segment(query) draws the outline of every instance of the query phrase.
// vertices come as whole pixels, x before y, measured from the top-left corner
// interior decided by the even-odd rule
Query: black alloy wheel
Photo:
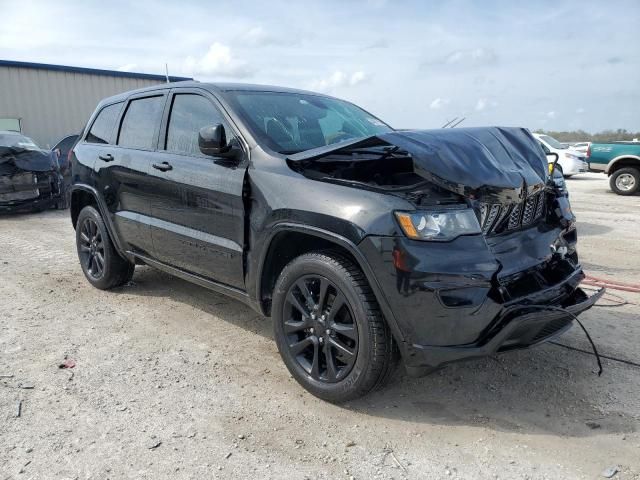
[[[344,295],[333,282],[319,275],[308,275],[302,277],[290,287],[285,300],[285,311],[284,329],[290,354],[313,379],[325,382],[336,382],[344,378],[352,369],[358,355],[358,328]]]
[[[341,403],[360,397],[385,384],[395,369],[397,357],[397,347],[371,288],[361,269],[349,258],[336,251],[318,251],[303,254],[292,260],[281,272],[274,288],[271,312],[276,343],[281,356],[291,375],[308,391],[319,398],[336,403]]]
[[[79,213],[76,225],[76,243],[79,260],[85,277],[94,287],[105,290],[125,284],[132,278],[136,264],[129,261],[118,253],[112,242],[102,217],[97,209],[91,205],[87,205]]]
[[[96,222],[91,218],[85,218],[80,226],[79,243],[78,247],[80,260],[86,271],[94,279],[99,280],[104,275],[105,259],[105,247],[101,233]]]

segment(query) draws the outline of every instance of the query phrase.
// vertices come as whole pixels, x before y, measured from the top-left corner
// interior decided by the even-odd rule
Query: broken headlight
[[[481,230],[477,217],[473,209],[468,208],[461,210],[421,211],[417,212],[395,212],[396,217],[407,237],[417,240],[448,241],[452,240],[462,235],[479,234]]]

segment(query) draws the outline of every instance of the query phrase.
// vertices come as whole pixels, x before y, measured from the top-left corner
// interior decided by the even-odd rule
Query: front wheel
[[[78,255],[83,272],[88,281],[95,287],[104,290],[119,286],[129,281],[132,277],[135,265],[121,257],[114,248],[103,220],[99,212],[92,206],[86,206],[80,212],[76,226],[76,241]]]
[[[610,177],[610,187],[616,194],[628,196],[637,193],[640,189],[640,172],[639,168],[629,167],[617,169]]]
[[[324,400],[336,403],[344,402],[364,395],[385,383],[393,370],[396,354],[392,337],[368,282],[359,268],[346,258],[336,253],[314,252],[296,258],[284,268],[276,284],[273,300],[273,318],[276,343],[282,358],[293,377],[312,394]]]

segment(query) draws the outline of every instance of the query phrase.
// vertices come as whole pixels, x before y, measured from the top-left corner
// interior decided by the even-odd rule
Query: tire
[[[633,167],[625,167],[617,170],[610,176],[610,188],[618,195],[628,196],[636,194],[640,189],[640,169]]]
[[[135,265],[126,260],[119,255],[114,247],[100,213],[92,206],[86,206],[80,212],[76,226],[76,242],[78,255],[83,272],[88,281],[96,288],[104,290],[110,289],[124,284],[132,278]]]
[[[272,315],[276,342],[283,361],[294,378],[310,393],[324,400],[334,403],[341,403],[363,396],[386,382],[394,370],[397,358],[396,346],[373,293],[363,273],[353,262],[336,252],[313,252],[297,257],[284,268],[276,284],[273,299]],[[323,289],[326,294],[320,299]]]
[[[70,192],[65,192],[61,194],[60,200],[57,201],[55,207],[59,210],[64,210],[70,208],[70,204],[71,200],[70,196]]]

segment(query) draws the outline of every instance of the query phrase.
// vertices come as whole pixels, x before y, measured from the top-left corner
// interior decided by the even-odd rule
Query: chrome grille
[[[540,192],[530,196],[524,201],[520,203],[510,205],[490,204],[482,203],[480,209],[480,213],[482,230],[484,234],[488,235],[501,233],[505,231],[514,230],[533,223],[544,215],[544,192]]]
[[[485,234],[489,232],[495,223],[496,219],[501,211],[501,206],[496,204],[490,206],[486,204],[482,206],[483,211],[482,220],[482,229]]]
[[[545,201],[545,197],[544,193],[540,193],[536,208],[535,217],[533,218],[539,218],[543,215],[544,211]]]
[[[538,198],[538,196],[532,196],[527,198],[524,204],[524,209],[522,217],[522,225],[527,225],[531,223],[534,219],[534,215],[536,210],[536,206]]]
[[[507,229],[510,230],[517,228],[520,224],[521,218],[522,203],[514,205],[514,206],[509,216],[508,224]]]

